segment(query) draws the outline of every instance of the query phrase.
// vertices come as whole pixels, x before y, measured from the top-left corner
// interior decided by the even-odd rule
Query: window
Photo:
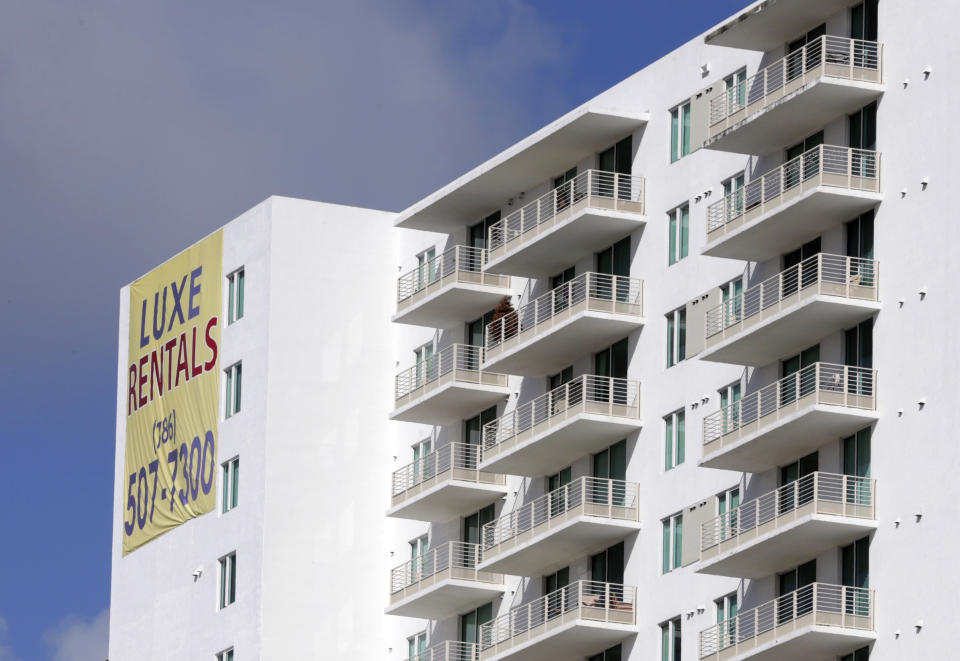
[[[720,409],[722,413],[722,433],[725,434],[735,429],[740,419],[740,411],[737,405],[741,399],[741,384],[739,381],[722,388],[718,391],[720,398]]]
[[[408,661],[420,661],[422,655],[426,650],[427,638],[426,631],[423,631],[407,639],[408,641]]]
[[[671,367],[686,359],[686,308],[682,307],[666,315],[667,323],[667,368]]]
[[[435,377],[434,345],[432,341],[414,349],[415,359],[415,375],[416,383],[414,387],[419,387],[424,381],[428,381]]]
[[[547,599],[546,609],[548,618],[556,617],[564,611],[565,607],[564,603],[567,591],[556,593],[569,584],[569,567],[564,567],[551,574],[543,576],[543,594]]]
[[[716,612],[716,620],[718,625],[727,622],[727,624],[718,628],[719,639],[718,649],[723,649],[736,642],[736,617],[738,613],[738,598],[736,593],[732,593],[714,601]]]
[[[222,503],[222,512],[225,513],[235,508],[238,502],[239,457],[236,457],[222,464],[222,480],[223,484]]]
[[[668,213],[669,223],[668,262],[671,265],[688,256],[689,246],[689,204],[684,204]]]
[[[681,661],[681,618],[677,617],[660,625],[661,631],[661,661]]]
[[[464,440],[467,445],[478,446],[482,444],[483,440],[483,427],[497,418],[497,406],[495,405],[483,411],[478,415],[465,421],[464,424]]]
[[[232,647],[221,652],[216,655],[216,661],[234,661],[234,650]]]
[[[744,196],[745,176],[743,172],[722,181],[724,198],[726,206],[727,218],[735,218],[742,214],[744,210]]]
[[[460,618],[460,642],[475,643],[479,643],[479,631],[481,626],[493,619],[493,602],[488,603],[461,615]]]
[[[590,575],[592,581],[618,584],[622,584],[624,579],[624,542],[620,542],[597,554],[590,556]]]
[[[462,541],[470,544],[480,544],[483,526],[493,521],[495,517],[495,504],[491,504],[464,518],[463,519]]]
[[[466,343],[471,346],[484,346],[485,342],[485,329],[493,320],[494,310],[490,310],[484,314],[481,318],[477,319],[466,324]]]
[[[683,521],[682,512],[667,518],[662,521],[662,540],[663,544],[662,557],[662,573],[667,573],[682,566],[682,525]]]
[[[867,0],[851,8],[851,37],[854,39],[859,39],[871,41],[877,41],[878,35],[878,0]]]
[[[236,601],[236,553],[234,552],[219,559],[220,577],[220,609],[225,608]]]
[[[668,415],[664,418],[665,426],[665,470],[670,470],[683,463],[685,459],[685,411],[681,409]]]
[[[244,269],[241,268],[228,276],[228,324],[232,324],[242,318],[244,314]]]
[[[489,228],[501,220],[501,211],[497,210],[484,218],[483,220],[469,228],[469,246],[476,248],[486,248],[489,240]]]
[[[745,105],[746,93],[746,69],[742,69],[724,79],[724,87],[727,105],[726,113],[730,114],[739,110]]]
[[[588,657],[588,661],[622,661],[622,654],[621,645],[617,645],[608,649],[601,653]]]
[[[572,468],[568,466],[557,473],[546,477],[546,491],[549,495],[550,500],[549,507],[549,515],[551,518],[565,512],[568,505],[573,505],[566,501],[570,495],[567,491],[557,491],[571,482]]]
[[[743,307],[743,283],[742,278],[737,278],[721,286],[722,312],[723,315],[722,322],[724,329],[738,322],[742,319]]]
[[[675,162],[684,156],[690,153],[691,109],[691,104],[687,102],[671,110],[671,141],[670,150],[671,162]]]
[[[438,275],[435,260],[436,254],[434,246],[416,255],[417,263],[417,289],[419,290],[432,283],[436,280]]]
[[[870,651],[869,647],[865,646],[852,653],[845,655],[840,658],[840,661],[869,661],[869,657]]]
[[[740,504],[740,492],[739,487],[735,487],[718,495],[717,500],[717,513],[720,520],[720,537],[721,541],[725,540],[739,533],[738,532],[738,523],[739,513],[737,510]]]
[[[566,367],[556,374],[548,376],[548,385],[547,383],[548,392],[553,390],[571,381],[572,379],[573,368],[572,365]]]
[[[428,550],[428,535],[423,535],[408,542],[410,548],[411,570],[411,574],[410,578],[411,582],[419,580],[423,567],[424,560]]]
[[[813,610],[813,587],[808,587],[816,582],[817,576],[816,560],[815,559],[777,576],[777,596],[781,597],[797,590],[796,599],[779,599],[776,608],[776,619],[778,625],[788,622]]]
[[[226,370],[226,390],[225,417],[229,418],[233,415],[240,412],[241,408],[242,378],[242,364],[238,362]]]

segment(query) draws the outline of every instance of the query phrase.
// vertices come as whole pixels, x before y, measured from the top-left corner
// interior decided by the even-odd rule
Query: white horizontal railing
[[[869,519],[875,518],[875,482],[872,478],[819,472],[814,472],[737,507],[701,525],[701,551],[705,551],[726,542],[736,544],[740,535],[753,533],[748,539],[755,539],[756,535],[776,528],[783,516],[792,521],[801,510],[806,511],[808,505],[813,505],[813,510],[819,513]]]
[[[612,519],[636,521],[638,516],[637,497],[637,484],[629,482],[585,476],[572,481],[528,503],[521,505],[508,514],[483,526],[481,533],[481,539],[484,550],[489,550],[539,526],[546,524],[544,532],[552,527],[552,523],[560,524],[573,515],[584,514]]]
[[[477,469],[481,451],[480,446],[462,443],[450,443],[395,471],[392,476],[392,496],[395,498],[424,483],[449,474],[457,479],[468,479],[475,482],[505,485],[505,475],[481,472]]]
[[[762,69],[752,76],[726,90],[712,99],[710,103],[710,125],[715,125],[742,110],[764,100],[769,95],[793,90],[795,85],[805,85],[808,77],[815,78],[823,75],[858,80],[865,78],[858,70],[876,72],[875,76],[865,77],[879,83],[882,79],[882,45],[876,42],[829,35],[824,35]]]
[[[497,646],[510,647],[514,641],[527,641],[539,634],[550,630],[550,624],[560,624],[566,621],[587,620],[625,624],[634,624],[636,613],[636,590],[633,586],[592,581],[577,581],[526,604],[515,607],[508,612],[481,626],[479,647],[484,650]]]
[[[728,434],[739,431],[745,427],[785,408],[792,412],[797,409],[794,405],[814,394],[816,403],[837,405],[871,410],[875,409],[875,392],[876,370],[869,368],[831,364],[818,362],[808,366],[733,403],[703,418],[703,443],[706,454],[708,445]]]
[[[564,313],[572,313],[581,309],[642,315],[642,279],[590,272],[578,276],[487,325],[485,333],[485,345],[489,351],[508,341],[534,330],[539,326]]]
[[[729,223],[748,216],[759,215],[783,203],[781,196],[795,189],[800,190],[811,184],[875,192],[879,191],[880,163],[880,152],[832,145],[819,145],[788,161],[782,165],[749,182],[742,188],[733,191],[708,207],[707,236],[722,229]]]
[[[410,560],[391,570],[390,583],[390,595],[395,595],[406,589],[447,570],[462,570],[455,578],[492,583],[502,583],[502,575],[489,572],[481,572],[476,569],[484,554],[479,544],[452,541],[428,551],[419,557]]]
[[[490,274],[483,272],[483,267],[487,260],[487,253],[485,249],[461,245],[457,245],[446,250],[426,263],[398,278],[397,291],[397,302],[402,303],[419,293],[429,291],[454,281],[503,287],[510,287],[510,276]]]
[[[491,252],[498,250],[528,232],[538,229],[561,213],[586,201],[588,206],[594,205],[643,213],[644,189],[644,177],[597,170],[587,170],[554,189],[506,216],[489,228],[488,247]]]
[[[417,390],[455,371],[455,380],[476,383],[496,382],[496,385],[507,385],[507,376],[481,371],[480,367],[484,359],[484,347],[459,344],[452,344],[442,349],[434,355],[399,373],[395,378],[395,400],[400,400],[416,393]]]
[[[582,375],[532,400],[518,406],[512,411],[484,425],[482,435],[484,450],[493,451],[497,446],[546,423],[565,420],[571,415],[581,412],[638,419],[640,408],[640,381],[592,375]]]
[[[477,645],[474,643],[451,641],[445,641],[426,650],[415,654],[407,659],[407,661],[476,661],[478,658],[478,652]]]
[[[725,338],[728,329],[765,311],[777,312],[785,301],[795,302],[794,295],[816,286],[816,293],[873,301],[877,301],[878,264],[876,260],[822,253],[818,253],[746,290],[705,313],[704,335],[706,339],[722,333]],[[741,330],[737,327],[733,332]]]
[[[703,659],[725,652],[722,658],[730,658],[776,639],[782,635],[805,626],[815,625],[847,628],[870,631],[874,631],[874,593],[873,589],[817,583],[813,583],[746,611],[700,632],[699,637],[699,657]],[[776,632],[769,636],[761,636],[768,632]]]

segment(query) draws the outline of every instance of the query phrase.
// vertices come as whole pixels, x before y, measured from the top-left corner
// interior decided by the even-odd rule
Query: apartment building
[[[835,660],[949,658],[942,588],[955,591],[945,525],[932,532],[955,495],[956,449],[936,441],[946,433],[948,393],[957,393],[945,279],[950,260],[936,251],[956,238],[956,225],[945,219],[949,139],[939,131],[956,92],[956,46],[942,25],[957,14],[954,5],[883,0],[770,0],[758,2],[403,211],[394,222],[407,242],[393,320],[402,325],[392,420],[399,421],[389,517],[415,521],[393,540],[388,612],[408,623],[389,658],[422,661],[587,659],[591,661],[773,659]]]
[[[955,589],[950,526],[958,455],[948,437],[960,383],[949,285],[959,272],[943,249],[960,239],[945,205],[953,172],[947,114],[958,99],[951,3],[885,0],[763,0],[752,5],[397,214],[273,197],[223,227],[216,235],[220,258],[209,262],[211,236],[173,259],[188,277],[204,262],[211,281],[148,276],[121,290],[110,659],[389,659],[393,661],[728,661],[732,660],[877,661],[954,657],[949,639]],[[190,396],[179,406],[214,410],[215,452],[206,459],[202,432],[178,454],[158,451],[167,435],[176,448],[195,432],[177,434],[168,409],[151,414],[157,370],[142,351],[166,345],[169,328],[148,326],[168,283],[190,322],[193,296],[214,290],[221,323],[206,326],[217,396]],[[129,464],[139,428],[159,459],[161,521],[148,514],[149,467]],[[174,501],[179,463],[194,481]]]

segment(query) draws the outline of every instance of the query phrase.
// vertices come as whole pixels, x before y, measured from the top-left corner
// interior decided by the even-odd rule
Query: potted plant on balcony
[[[494,309],[491,323],[490,334],[490,341],[493,345],[517,335],[519,331],[518,316],[510,300],[510,296],[505,296]],[[502,320],[502,323],[492,323]]]

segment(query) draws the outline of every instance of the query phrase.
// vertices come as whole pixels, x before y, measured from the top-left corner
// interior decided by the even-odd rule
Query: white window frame
[[[676,650],[674,644],[675,636],[678,628],[682,637],[682,619],[679,615],[667,621],[663,622],[659,625],[661,632],[661,660],[666,661],[680,661],[676,654]],[[663,646],[666,642],[666,647]]]
[[[407,661],[419,661],[420,654],[426,651],[427,647],[427,632],[425,630],[407,638],[408,646],[408,656]],[[420,643],[422,640],[422,651]]]
[[[434,262],[436,258],[436,247],[432,246],[416,254],[418,276],[417,277],[417,291],[423,288],[428,284],[434,282],[436,274],[434,268]]]
[[[690,242],[690,207],[689,202],[685,202],[667,212],[668,218],[667,226],[668,234],[668,266],[672,266],[689,256]],[[686,229],[683,225],[683,217],[682,212],[686,210]]]
[[[216,661],[234,661],[234,647],[230,646],[232,647],[227,648],[216,654]]]
[[[671,163],[675,162],[679,160],[690,153],[692,147],[690,143],[690,135],[684,133],[683,126],[683,120],[684,108],[689,116],[689,126],[691,134],[692,132],[692,104],[689,99],[675,106],[670,111],[670,159]],[[686,152],[684,149],[684,138],[686,138]],[[673,133],[676,129],[676,135]]]
[[[730,619],[728,616],[729,610],[729,605],[732,603],[736,605],[737,612],[739,615],[739,602],[738,593],[735,591],[714,600],[714,604],[716,611],[716,619],[717,625]]]
[[[666,574],[682,567],[683,512],[681,511],[661,520],[662,532],[661,573]],[[678,527],[680,532],[680,543],[679,547],[675,544]],[[667,551],[668,564],[663,564],[664,552]]]
[[[238,489],[239,456],[235,456],[221,464],[221,475],[223,486],[223,490],[221,496],[221,514],[224,514],[236,508],[239,500]]]
[[[223,610],[237,601],[237,591],[236,550],[218,558],[219,575],[218,610]],[[228,591],[228,580],[229,582],[229,587],[232,588],[232,595]]]
[[[237,414],[241,411],[243,387],[242,382],[243,373],[242,368],[242,361],[237,361],[225,369],[225,397],[224,418],[227,419]]]
[[[667,368],[673,367],[686,359],[686,305],[672,311],[666,315],[668,343],[667,350]],[[680,354],[683,347],[683,355]]]
[[[664,470],[668,471],[678,467],[685,462],[685,438],[686,434],[685,415],[685,409],[681,408],[672,412],[663,418],[664,422]],[[684,423],[684,433],[683,438],[680,437],[679,430],[679,421],[682,419]],[[669,433],[671,438],[667,439],[668,433]]]
[[[241,267],[227,275],[228,287],[228,294],[226,303],[227,313],[227,325],[231,325],[243,318],[245,311],[245,268]]]

